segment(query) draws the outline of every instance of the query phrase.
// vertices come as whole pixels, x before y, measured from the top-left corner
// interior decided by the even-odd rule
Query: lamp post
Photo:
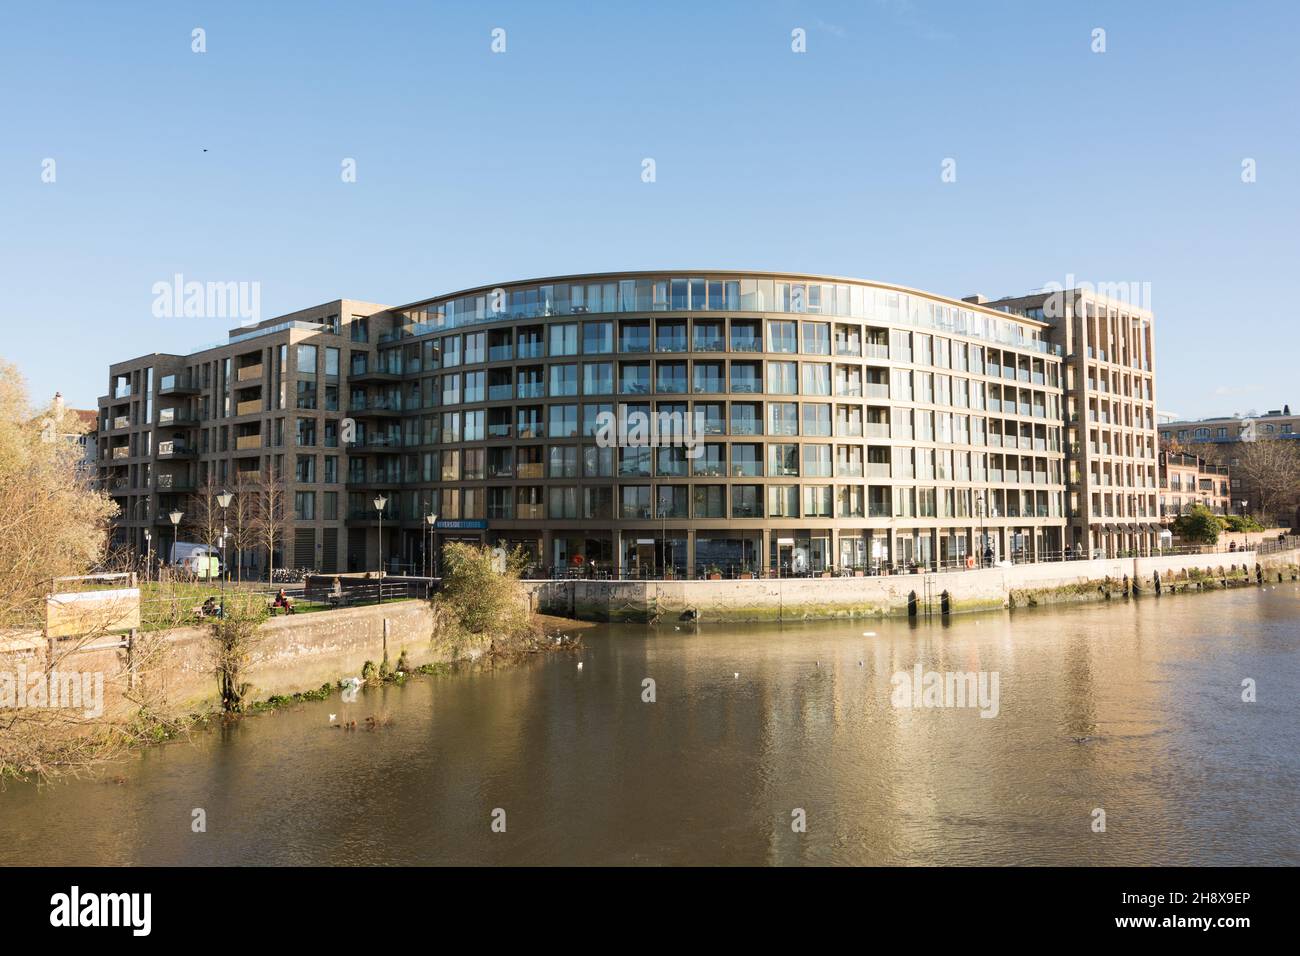
[[[977,512],[980,522],[980,542],[978,546],[978,562],[980,567],[984,567],[984,553],[986,546],[986,536],[984,528],[984,492],[976,492],[975,501]]]
[[[223,527],[221,536],[219,540],[221,551],[221,583],[220,616],[224,621],[224,587],[226,576],[226,545],[227,529],[225,523],[226,510],[231,503],[232,495],[223,489],[216,499],[222,511]]]
[[[178,530],[179,524],[183,518],[183,512],[179,510],[174,510],[169,513],[169,519],[173,527],[173,555],[178,542]]]
[[[383,596],[382,585],[383,587],[384,565],[382,527],[383,510],[389,500],[379,493],[373,500],[378,516],[378,545],[379,567],[379,603],[382,604]]]
[[[1244,499],[1238,501],[1239,508],[1242,519],[1243,537],[1245,546],[1248,551],[1249,540],[1245,522],[1247,515],[1248,500]]]
[[[151,531],[145,528],[143,534],[146,544],[146,576],[147,580],[152,580],[152,561],[151,538]]]
[[[660,500],[659,504],[661,524],[660,559],[659,578],[665,580],[667,576],[666,572],[668,560],[668,544],[666,534],[666,528],[667,508],[664,502]]]
[[[438,519],[437,513],[431,512],[425,516],[425,518],[430,535],[429,544],[429,553],[426,562],[430,579],[430,588],[432,585],[432,578],[436,569],[436,523]]]

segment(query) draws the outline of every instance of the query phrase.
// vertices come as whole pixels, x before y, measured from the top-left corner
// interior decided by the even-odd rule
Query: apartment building
[[[1230,470],[1228,466],[1211,463],[1201,456],[1161,450],[1160,455],[1160,501],[1162,524],[1169,525],[1180,515],[1188,513],[1196,505],[1203,505],[1218,515],[1228,515],[1238,511],[1233,502]]]
[[[338,570],[429,568],[432,551],[456,539],[524,547],[539,568],[645,574],[778,569],[788,573],[967,566],[985,556],[1018,561],[1051,558],[1067,547],[1065,364],[1050,321],[884,283],[797,274],[701,271],[576,275],[480,287],[396,307],[341,300],[232,332],[230,342],[186,356],[149,355],[110,367],[110,394],[101,401],[101,474],[125,508],[118,540],[141,550],[144,530],[170,532],[168,514],[209,477],[224,485],[274,466],[294,504],[293,528],[277,564]],[[667,423],[678,431],[609,440],[610,421]],[[1124,418],[1099,386],[1077,406]],[[1118,459],[1080,456],[1076,460],[1114,477]],[[1156,521],[1154,443],[1148,511]],[[1097,376],[1127,375],[1116,356]],[[1136,424],[1113,428],[1131,439]]]
[[[1002,299],[987,304],[1046,322],[1051,329],[1046,338],[1063,351],[1064,361],[1066,479],[1070,548],[1096,554],[1148,553],[1157,546],[1161,520],[1158,493],[1159,450],[1155,407],[1154,318],[1151,312],[1087,289],[1070,289]]]
[[[1195,420],[1174,420],[1161,422],[1159,430],[1161,443],[1168,448],[1189,449],[1233,470],[1233,500],[1246,502],[1245,510],[1264,521],[1294,526],[1300,523],[1300,478],[1295,481],[1289,495],[1264,495],[1251,476],[1252,469],[1242,465],[1243,448],[1255,442],[1277,441],[1289,443],[1300,442],[1300,415],[1292,413],[1288,403],[1279,408],[1260,414],[1231,415]],[[1273,503],[1271,509],[1264,504],[1270,499]],[[1275,513],[1263,515],[1265,509]]]
[[[190,524],[195,518],[195,495],[208,484],[251,495],[249,488],[261,474],[277,475],[284,504],[285,541],[276,547],[275,566],[339,567],[346,538],[342,504],[345,488],[341,422],[345,416],[346,354],[365,356],[374,346],[368,316],[384,308],[376,303],[338,300],[228,332],[228,342],[183,355],[155,353],[110,365],[108,394],[99,399],[97,448],[99,480],[120,506],[112,540],[113,546],[166,554],[174,540],[193,540]],[[251,548],[243,561],[264,570],[267,556]],[[181,515],[179,527],[170,520],[173,513]]]

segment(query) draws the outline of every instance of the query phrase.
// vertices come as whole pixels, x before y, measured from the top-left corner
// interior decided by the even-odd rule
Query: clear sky
[[[804,271],[886,280],[954,296],[1019,294],[1074,276],[1085,281],[1149,283],[1157,324],[1158,407],[1191,417],[1300,404],[1300,350],[1290,319],[1300,256],[1299,4],[1292,2],[796,2],[246,2],[4,3],[0,30],[0,356],[20,364],[37,400],[58,391],[86,408],[107,390],[107,363],[154,351],[183,351],[224,338],[229,320],[154,318],[152,286],[178,273],[197,281],[259,281],[263,318],[343,296],[395,305],[473,285],[551,274],[676,266]],[[806,30],[806,53],[791,52],[793,29]],[[506,52],[492,53],[492,29],[505,29]],[[1254,159],[1257,182],[1242,183],[1242,161]],[[192,52],[194,28],[206,31],[206,53]],[[641,181],[645,157],[656,161],[656,182]],[[940,179],[946,158],[956,159],[956,182]],[[340,176],[346,158],[356,160],[356,182]],[[42,182],[44,160],[55,159],[55,182]],[[1105,29],[1105,53],[1093,52],[1095,28]]]

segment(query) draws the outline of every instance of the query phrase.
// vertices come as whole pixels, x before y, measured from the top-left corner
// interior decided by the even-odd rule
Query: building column
[[[696,560],[695,556],[696,542],[696,532],[693,528],[687,529],[687,552],[686,573],[688,578],[694,578],[696,574]]]
[[[623,571],[623,558],[622,537],[620,529],[614,528],[611,532],[612,564],[612,570],[615,578],[621,578]]]
[[[541,537],[541,548],[540,561],[543,568],[549,569],[553,568],[553,548],[554,532],[551,530],[543,530]]]

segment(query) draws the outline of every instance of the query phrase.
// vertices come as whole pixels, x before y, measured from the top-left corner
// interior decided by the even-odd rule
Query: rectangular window
[[[768,339],[767,352],[793,354],[797,352],[797,325],[796,321],[778,320],[769,320],[768,325]]]
[[[613,352],[614,338],[613,323],[609,321],[583,323],[583,354],[607,354]]]
[[[726,485],[697,485],[692,487],[693,513],[694,518],[726,518]]]
[[[578,354],[578,323],[563,323],[549,326],[548,333],[549,355],[554,356],[570,356]]]
[[[557,438],[571,438],[577,436],[578,426],[578,405],[551,405],[549,411],[549,436]]]
[[[797,362],[769,362],[767,366],[767,393],[772,394],[783,394],[792,395],[798,393],[797,372]]]

